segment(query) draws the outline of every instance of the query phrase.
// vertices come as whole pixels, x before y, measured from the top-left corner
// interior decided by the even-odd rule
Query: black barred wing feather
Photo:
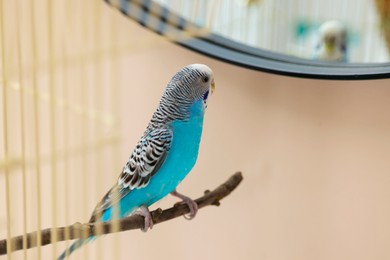
[[[112,205],[116,203],[134,189],[139,189],[148,185],[152,176],[156,173],[164,162],[170,148],[173,135],[171,129],[167,128],[158,128],[160,129],[153,130],[141,138],[122,171],[118,179],[118,183],[111,188],[96,207],[89,222],[94,222],[96,218],[97,214],[101,214]]]
[[[148,135],[141,139],[130,157],[119,178],[118,183],[121,186],[125,188],[136,189],[144,187],[149,183],[151,177],[157,172],[161,165],[163,163],[170,148],[172,139],[172,131],[167,128],[159,128],[159,129],[151,131]]]

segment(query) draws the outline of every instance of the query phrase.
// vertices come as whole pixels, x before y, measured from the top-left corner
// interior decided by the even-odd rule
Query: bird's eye
[[[206,83],[209,81],[209,77],[205,76],[203,79],[203,82]]]

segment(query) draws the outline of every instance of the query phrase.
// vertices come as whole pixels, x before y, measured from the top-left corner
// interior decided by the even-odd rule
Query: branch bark
[[[76,223],[67,227],[50,228],[26,234],[26,249],[37,247],[37,240],[39,233],[41,236],[41,246],[47,245],[52,243],[52,236],[55,237],[56,242],[81,238],[86,238],[90,236],[105,234],[143,228],[144,226],[144,218],[138,215],[134,215],[122,219],[103,223]],[[237,172],[228,179],[228,180],[212,191],[205,191],[205,194],[201,197],[195,200],[199,208],[211,205],[219,206],[219,201],[230,194],[239,184],[243,178],[241,172]],[[164,210],[159,208],[151,212],[154,225],[164,222],[189,213],[190,211],[186,204],[183,203],[179,203],[168,209]],[[11,252],[19,250],[23,250],[23,236],[21,235],[10,239],[11,247]],[[7,254],[7,239],[0,240],[0,255]]]

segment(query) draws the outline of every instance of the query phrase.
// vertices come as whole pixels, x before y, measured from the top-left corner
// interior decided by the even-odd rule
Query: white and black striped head
[[[191,107],[197,102],[202,102],[203,110],[207,107],[209,97],[213,93],[215,88],[213,72],[208,66],[201,64],[192,64],[183,68],[174,75],[168,84],[164,93],[161,98],[160,103],[149,124],[148,130],[153,129],[166,124],[174,120],[187,120],[190,116]]]
[[[205,107],[207,106],[207,102],[209,97],[213,92],[215,88],[213,72],[209,67],[203,64],[192,64],[183,68],[173,76],[167,87],[165,95],[166,94],[170,93],[174,94],[176,99],[182,99],[191,102],[203,100]]]

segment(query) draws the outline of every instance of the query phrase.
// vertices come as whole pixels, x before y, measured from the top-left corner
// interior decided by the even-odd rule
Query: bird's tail
[[[68,257],[76,250],[88,243],[96,239],[95,237],[90,237],[86,239],[79,239],[72,243],[70,247],[65,250],[57,259],[58,260],[63,260]]]

